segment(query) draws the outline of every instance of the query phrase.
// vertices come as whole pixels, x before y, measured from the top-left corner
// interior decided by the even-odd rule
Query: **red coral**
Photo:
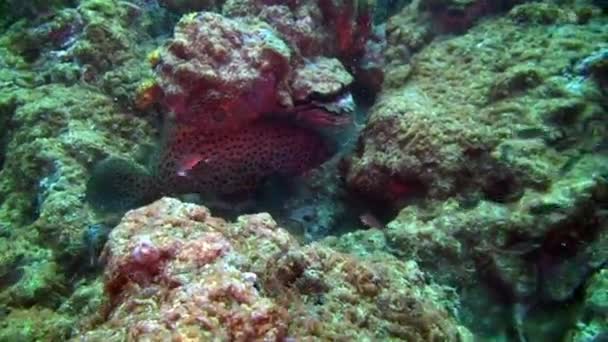
[[[319,5],[323,11],[324,17],[328,25],[332,28],[335,35],[339,55],[346,64],[353,64],[355,60],[363,55],[365,49],[365,45],[371,34],[372,28],[372,15],[371,6],[367,5],[366,0],[346,0],[342,1],[332,0],[320,0]]]

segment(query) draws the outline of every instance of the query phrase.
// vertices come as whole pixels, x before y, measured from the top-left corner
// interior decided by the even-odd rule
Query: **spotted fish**
[[[124,210],[148,203],[164,195],[172,195],[190,193],[212,194],[221,196],[247,193],[251,193],[270,177],[277,175],[287,177],[300,175],[320,165],[332,155],[332,146],[320,133],[312,129],[283,120],[261,120],[235,131],[213,133],[198,128],[176,125],[168,129],[167,137],[153,167],[147,168],[126,160],[111,157],[100,162],[94,169],[87,187],[87,200],[97,208],[108,210]]]

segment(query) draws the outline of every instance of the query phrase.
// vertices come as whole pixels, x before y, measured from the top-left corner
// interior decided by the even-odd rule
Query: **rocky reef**
[[[129,212],[112,232],[102,255],[106,260],[104,282],[107,295],[103,318],[81,335],[84,340],[164,339],[275,340],[310,338],[324,340],[340,338],[355,339],[391,339],[401,338],[414,341],[440,340],[457,341],[466,330],[455,323],[446,310],[447,294],[442,287],[425,285],[425,277],[414,262],[403,262],[389,256],[378,255],[360,260],[319,245],[301,246],[267,214],[240,216],[234,224],[212,216],[205,207],[180,202],[174,199],[164,198],[148,206]]]
[[[318,115],[330,121],[330,116],[319,112],[331,108],[336,115],[353,111],[352,105],[340,105],[340,99],[344,97],[354,80],[352,73],[372,68],[355,60],[364,56],[366,43],[371,33],[369,18],[372,12],[361,6],[356,13],[352,2],[339,3],[310,1],[288,5],[258,3],[254,1],[226,3],[222,14],[207,12],[185,15],[177,24],[174,35],[158,53],[154,63],[160,90],[157,100],[170,112],[176,121],[205,126],[215,130],[231,129],[239,125],[246,125],[262,116],[275,113],[305,121],[319,121]],[[333,25],[348,26],[348,31],[333,30]],[[374,66],[380,72],[380,64]],[[321,29],[315,29],[316,23]]]
[[[144,59],[146,49],[142,42],[152,40],[145,27],[149,24],[146,12],[134,18],[131,6],[105,1],[84,1],[73,7],[59,7],[47,14],[32,12],[30,17],[16,21],[4,31],[0,39],[0,103],[2,149],[2,168],[0,172],[0,221],[2,227],[0,261],[0,297],[4,308],[0,314],[3,322],[0,333],[0,340],[66,340],[78,316],[96,306],[88,304],[98,292],[87,291],[92,282],[82,276],[96,267],[97,254],[103,245],[107,227],[105,219],[94,215],[83,198],[90,169],[99,157],[109,153],[118,153],[136,158],[135,140],[142,144],[151,142],[155,130],[149,121],[138,116],[131,109],[135,86],[145,74],[151,74],[144,64],[133,63],[139,58]],[[86,298],[69,303],[68,297],[80,296]],[[140,32],[131,35],[130,30]]]
[[[462,314],[476,333],[493,335],[500,328],[509,338],[524,336],[536,340],[559,338],[548,333],[568,329],[556,327],[572,320],[562,309],[560,318],[554,312],[555,325],[541,323],[547,316],[546,308],[576,302],[591,276],[606,266],[606,191],[608,184],[606,150],[606,89],[600,72],[589,72],[589,64],[600,67],[604,49],[598,42],[607,40],[606,20],[599,9],[586,5],[568,6],[545,3],[529,3],[516,6],[502,17],[484,21],[469,29],[466,34],[449,39],[431,40],[436,33],[430,27],[426,32],[403,23],[422,7],[409,6],[389,21],[387,75],[391,75],[370,115],[354,155],[347,164],[345,180],[353,190],[394,207],[398,214],[387,226],[385,233],[389,248],[402,257],[414,258],[440,282],[462,288],[464,308],[472,311]],[[496,315],[487,314],[488,297],[495,297]],[[404,56],[409,59],[406,65],[392,61]],[[503,328],[496,327],[498,321],[505,322]],[[484,311],[487,321],[478,319]]]
[[[137,340],[307,341],[312,340],[463,341],[481,340],[536,341],[603,341],[607,337],[608,187],[608,96],[608,20],[605,1],[549,1],[416,0],[410,1],[318,0],[287,1],[243,0],[210,1],[88,0],[7,2],[0,2],[0,244],[0,341]],[[192,146],[218,136],[230,143],[226,161],[249,156],[243,173],[260,167],[250,152],[258,147],[281,162],[307,151],[273,148],[262,133],[248,140],[238,135],[262,122],[279,131],[278,119],[298,133],[302,128],[336,145],[333,157],[320,167],[292,178],[291,197],[244,205],[238,196],[215,203],[203,196],[191,196],[166,185],[154,201],[128,212],[105,212],[86,201],[87,185],[99,161],[115,158],[158,180],[193,176],[207,164]],[[116,171],[116,182],[137,191],[140,184]],[[218,184],[235,175],[218,166],[211,177]],[[162,165],[162,148],[178,156]]]

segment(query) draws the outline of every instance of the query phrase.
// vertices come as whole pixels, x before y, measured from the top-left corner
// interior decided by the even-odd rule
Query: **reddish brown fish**
[[[230,195],[251,192],[269,177],[277,175],[290,177],[300,175],[320,165],[331,156],[330,148],[322,136],[315,131],[283,120],[260,120],[236,131],[211,133],[187,126],[177,126],[170,128],[155,166],[151,171],[121,159],[111,158],[101,162],[95,169],[87,189],[87,199],[99,208],[111,210],[130,208],[144,204],[161,196],[188,193],[196,193],[222,195]]]
[[[264,180],[271,175],[295,176],[303,173],[323,163],[330,155],[329,149],[322,137],[312,130],[304,128],[282,121],[262,120],[234,132],[213,134],[186,127],[174,127],[169,135],[171,139],[166,143],[166,147],[162,153],[156,177],[163,188],[175,193],[194,192],[211,192],[221,194],[231,194],[253,190]]]

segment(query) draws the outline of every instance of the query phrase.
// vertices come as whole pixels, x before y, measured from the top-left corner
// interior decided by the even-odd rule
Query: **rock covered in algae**
[[[304,101],[316,96],[320,97],[339,93],[353,82],[353,76],[345,70],[340,61],[334,58],[318,57],[307,61],[293,70],[294,76],[291,85],[294,100],[299,102]]]
[[[52,16],[37,18],[29,22],[20,22],[14,25],[9,32],[10,46],[22,56],[26,62],[34,64],[38,72],[35,76],[36,84],[59,83],[70,85],[80,82],[87,85],[101,88],[124,105],[132,106],[137,85],[143,79],[152,77],[152,72],[142,56],[152,48],[153,37],[170,30],[168,16],[162,9],[136,5],[125,1],[107,0],[89,0],[80,2],[77,6],[58,9]]]
[[[178,121],[214,120],[206,118],[200,119],[201,115],[215,114],[217,125],[234,117],[240,121],[247,121],[249,116],[257,117],[260,113],[271,111],[280,104],[280,92],[285,93],[291,54],[290,48],[278,37],[272,28],[263,22],[248,23],[238,19],[230,19],[214,13],[204,12],[184,16],[176,26],[174,38],[169,42],[158,66],[160,85],[164,92],[164,102],[175,115]],[[291,101],[288,97],[282,101]]]
[[[162,6],[174,11],[182,13],[186,13],[198,11],[214,11],[219,9],[224,1],[222,0],[163,0],[159,0],[159,2]]]
[[[350,92],[349,86],[356,81],[359,86],[377,93],[383,79],[382,68],[384,43],[383,34],[373,35],[371,22],[372,6],[366,1],[347,0],[343,1],[308,1],[282,4],[246,0],[242,1],[229,1],[223,6],[222,14],[207,12],[193,13],[183,16],[176,27],[174,37],[152,55],[151,60],[158,77],[158,83],[139,89],[142,107],[155,101],[163,104],[171,119],[188,124],[197,123],[211,130],[237,129],[263,116],[284,116],[314,126],[322,125],[341,126],[349,119],[338,115],[352,112],[349,106],[335,105]]]
[[[464,36],[433,42],[413,57],[407,81],[400,86],[388,88],[373,107],[347,178],[352,187],[375,196],[388,196],[402,189],[390,190],[394,181],[403,185],[402,193],[407,194],[407,187],[423,189],[430,198],[443,198],[456,194],[468,194],[479,191],[492,200],[507,201],[521,195],[522,188],[546,189],[558,174],[554,164],[566,165],[570,157],[567,153],[558,153],[555,149],[587,149],[602,145],[601,127],[586,124],[601,119],[601,90],[592,77],[580,78],[568,72],[571,61],[582,60],[596,51],[595,42],[606,38],[606,30],[598,29],[604,19],[599,17],[588,24],[564,27],[558,35],[549,36],[543,25],[521,25],[507,18],[484,22]],[[495,32],[491,39],[484,35],[488,31]]]
[[[608,280],[608,269],[603,269],[592,277],[585,289],[585,296],[583,304],[579,310],[577,317],[577,325],[570,333],[569,339],[574,342],[590,341],[601,341],[607,337],[606,333],[608,330],[608,323],[605,318],[608,313]]]
[[[116,153],[127,153],[133,143],[127,142],[135,135],[143,136],[152,130],[142,121],[124,116],[110,98],[97,92],[81,88],[50,85],[26,91],[18,91],[11,94],[12,109],[11,118],[13,128],[8,135],[7,149],[13,152],[7,155],[0,175],[0,191],[2,198],[0,209],[0,220],[8,235],[0,237],[0,242],[3,246],[0,259],[1,275],[5,280],[0,288],[0,297],[8,307],[30,306],[34,303],[56,307],[61,298],[57,293],[64,293],[66,284],[71,280],[61,270],[65,267],[75,271],[85,269],[94,255],[88,255],[83,239],[83,232],[89,226],[97,224],[98,220],[83,201],[83,197],[88,171],[95,157],[112,150]],[[73,97],[88,100],[76,102]]]
[[[3,321],[0,325],[0,340],[9,341],[59,341],[66,340],[68,333],[73,326],[74,322],[72,318],[58,313],[48,308],[40,309],[21,309],[13,310],[7,317],[3,317]]]
[[[321,55],[330,55],[331,49],[336,46],[328,43],[332,33],[323,23],[323,13],[318,5],[318,1],[307,1],[284,3],[277,2],[269,3],[264,1],[250,0],[228,0],[224,6],[222,12],[225,16],[236,17],[254,16],[266,22],[273,27],[279,36],[301,55],[304,57],[309,58]]]
[[[67,339],[82,310],[75,304],[71,309],[59,310],[74,285],[74,279],[95,268],[96,246],[88,246],[83,233],[104,219],[95,216],[83,199],[88,173],[95,160],[108,153],[134,157],[135,144],[147,142],[154,132],[149,122],[132,115],[128,108],[128,102],[118,98],[122,88],[102,89],[107,75],[123,66],[126,59],[135,58],[140,52],[134,43],[146,35],[139,22],[126,20],[130,8],[115,1],[81,1],[77,8],[58,9],[53,16],[43,16],[20,21],[7,28],[0,37],[0,122],[2,157],[0,176],[0,280],[0,299],[3,305],[2,315],[8,323],[0,326],[0,340],[38,340],[59,341]],[[125,74],[134,75],[133,69],[147,70],[142,53],[140,66],[134,63],[123,69]],[[128,36],[126,45],[120,44],[119,32],[127,32],[126,26],[143,34]],[[97,72],[94,80],[87,78],[93,64]],[[93,32],[102,32],[107,39],[99,39]],[[119,48],[121,53],[107,53]]]
[[[533,295],[540,300],[562,301],[570,298],[585,279],[608,259],[608,255],[602,247],[606,243],[605,220],[595,207],[602,205],[606,197],[597,195],[605,191],[607,184],[605,179],[599,178],[580,181],[582,177],[592,170],[608,171],[601,161],[587,160],[557,183],[553,191],[546,193],[529,193],[522,198],[515,210],[489,201],[482,201],[473,208],[467,208],[455,201],[447,201],[429,210],[419,210],[413,207],[403,209],[394,221],[388,224],[386,235],[390,245],[398,254],[414,256],[429,269],[435,269],[437,275],[449,283],[470,284],[477,282],[476,278],[486,271],[491,276],[501,279],[515,291],[512,295],[518,298],[528,298]]]
[[[542,3],[530,3],[514,7],[504,18],[489,19],[472,28],[464,35],[431,42],[412,54],[409,73],[400,84],[397,79],[387,84],[382,95],[373,108],[345,178],[353,190],[395,205],[400,214],[387,226],[384,234],[389,248],[399,256],[416,259],[438,282],[462,286],[462,319],[480,336],[495,336],[501,329],[547,338],[541,331],[542,314],[548,303],[570,303],[575,301],[581,288],[606,262],[606,190],[607,180],[605,95],[600,78],[591,76],[585,66],[603,59],[601,49],[595,42],[608,40],[606,20],[595,7],[589,20],[574,20],[586,6],[559,6],[559,17],[551,21],[520,18],[555,10],[555,6]],[[563,336],[573,322],[571,316],[564,314],[561,326],[553,328],[554,336]],[[480,312],[489,312],[480,320]]]
[[[203,12],[184,16],[177,25],[175,35],[162,50],[156,69],[163,94],[163,103],[178,122],[196,122],[200,120],[210,127],[220,128],[236,126],[252,121],[266,113],[292,110],[295,105],[309,104],[313,97],[329,101],[346,91],[347,87],[353,82],[353,78],[338,59],[319,56],[304,58],[299,54],[299,49],[283,39],[279,30],[257,18],[229,18],[216,13]]]
[[[431,13],[431,17],[433,21],[442,31],[451,32],[461,32],[469,28],[482,17],[505,11],[518,4],[526,1],[524,0],[502,0],[498,1],[478,0],[421,0],[421,7]]]
[[[441,303],[446,297],[442,288],[427,285],[423,274],[413,262],[402,262],[387,255],[368,260],[360,260],[319,245],[301,246],[267,214],[244,215],[232,223],[213,217],[205,207],[180,202],[174,199],[164,198],[148,206],[129,212],[112,232],[104,252],[107,263],[104,276],[106,292],[110,304],[105,321],[89,330],[81,332],[81,338],[110,340],[158,338],[163,339],[222,339],[243,340],[262,339],[273,341],[289,338],[302,339],[404,339],[415,341],[434,339],[456,341],[466,330],[456,325]],[[126,329],[115,330],[118,325]]]
[[[312,57],[320,55],[337,56],[345,58],[360,57],[364,53],[365,45],[371,34],[371,23],[373,8],[372,2],[365,0],[311,0],[282,2],[272,2],[257,0],[227,0],[222,11],[227,16],[254,16],[268,23],[278,31],[282,38],[292,46],[304,57]],[[344,59],[345,64],[352,62]]]
[[[44,15],[50,12],[52,12],[63,6],[69,5],[72,1],[70,0],[34,0],[25,2],[14,0],[5,0],[0,3],[0,12],[4,14],[0,20],[0,27],[7,26],[23,18],[31,18],[40,15]]]

